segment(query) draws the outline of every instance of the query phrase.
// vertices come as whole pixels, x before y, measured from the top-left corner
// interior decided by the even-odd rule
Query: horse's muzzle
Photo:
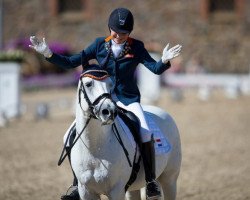
[[[107,125],[113,123],[114,120],[117,115],[117,111],[114,109],[109,109],[105,108],[101,110],[100,117],[102,121],[103,126],[104,125]]]

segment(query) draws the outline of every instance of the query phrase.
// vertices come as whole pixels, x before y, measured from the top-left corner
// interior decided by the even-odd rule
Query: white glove
[[[31,35],[30,40],[32,44],[33,45],[29,45],[29,47],[34,49],[35,50],[39,53],[43,54],[45,57],[49,58],[51,57],[53,53],[52,52],[49,48],[49,47],[46,42],[44,37],[43,40],[39,40],[36,36],[32,36]]]
[[[179,44],[173,47],[168,50],[169,44],[169,42],[164,49],[162,54],[162,58],[161,58],[163,63],[167,63],[170,60],[178,56],[179,56],[182,46],[180,45]]]

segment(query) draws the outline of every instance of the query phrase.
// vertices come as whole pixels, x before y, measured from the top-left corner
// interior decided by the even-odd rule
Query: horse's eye
[[[93,82],[91,81],[88,82],[87,83],[86,81],[85,86],[89,88],[90,87],[93,85]]]

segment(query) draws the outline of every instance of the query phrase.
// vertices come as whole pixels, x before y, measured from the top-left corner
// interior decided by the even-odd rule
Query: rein
[[[67,147],[69,148],[69,150],[67,153],[66,148],[67,142],[69,138],[70,134],[69,133],[65,143],[62,151],[58,162],[58,165],[59,167],[68,155],[68,152],[70,152],[73,147],[78,140],[81,136],[84,131],[89,123],[92,117],[93,118],[98,119],[94,113],[94,107],[103,99],[110,98],[111,100],[111,95],[108,93],[104,93],[95,99],[93,103],[91,103],[90,99],[89,99],[84,87],[82,80],[81,83],[79,90],[78,97],[80,106],[83,111],[81,104],[81,91],[84,95],[84,97],[89,106],[89,110],[91,114],[88,118],[85,125],[74,141],[71,146]]]
[[[68,155],[68,152],[67,151],[65,152],[68,139],[69,139],[70,134],[69,134],[63,148],[63,150],[61,154],[58,162],[58,165],[59,167]],[[89,123],[92,117],[90,116],[87,120],[85,125],[81,131],[78,135],[76,139],[74,141],[71,146],[67,147],[69,148],[69,153],[73,147],[78,140],[81,136],[84,131]]]
[[[94,113],[94,107],[104,98],[108,98],[112,100],[111,95],[110,93],[104,93],[98,97],[91,103],[91,102],[86,92],[82,80],[81,83],[78,96],[79,96],[79,104],[81,105],[81,91],[84,95],[84,97],[86,101],[88,104],[90,113],[93,118],[97,119],[96,115]],[[131,162],[129,158],[129,154],[127,150],[124,145],[116,126],[114,122],[112,125],[112,129],[115,136],[117,140],[121,146],[124,152],[128,162],[129,166],[132,167],[132,166]],[[79,137],[78,135],[78,137],[77,140]],[[118,110],[119,112],[119,109]]]
[[[77,133],[77,130],[76,132],[77,136],[69,147],[65,147],[70,139],[70,137],[71,133],[68,134],[67,138],[62,151],[58,162],[58,166],[60,166],[67,156],[69,156],[70,152],[85,130],[89,123],[92,118],[98,119],[94,111],[96,105],[98,105],[101,100],[104,99],[109,99],[113,101],[110,93],[104,93],[99,96],[92,102],[90,100],[88,96],[83,83],[81,79],[80,81],[81,81],[78,93],[78,97],[80,106],[83,112],[83,109],[81,103],[81,92],[83,93],[85,101],[87,102],[89,108],[88,108],[90,115],[89,115],[85,124],[80,133]],[[138,172],[139,174],[141,157],[140,155],[136,162],[137,155],[138,145],[136,145],[134,158],[133,159],[133,164],[129,158],[129,154],[123,142],[115,123],[114,122],[111,126],[115,137],[123,150],[128,162],[130,168],[132,168],[131,174],[129,179],[127,183],[124,188],[126,192],[131,185],[136,179]],[[118,107],[116,107],[117,111],[121,113],[123,113],[123,111]],[[76,124],[73,124],[75,125],[71,128],[70,133],[74,129],[76,129]]]
[[[73,147],[78,140],[81,136],[92,118],[98,119],[95,114],[94,111],[95,106],[103,99],[107,99],[108,98],[112,100],[111,97],[110,93],[104,93],[96,98],[93,102],[91,102],[87,94],[83,84],[82,79],[81,82],[78,93],[78,97],[80,106],[83,111],[81,104],[81,92],[82,92],[87,103],[89,107],[89,110],[90,114],[85,124],[85,125],[72,144],[68,147],[69,151],[67,151],[66,150],[67,141],[69,140],[70,135],[69,133],[65,143],[58,162],[58,165],[59,167],[68,155],[68,152],[70,152]],[[112,125],[112,129],[115,136],[117,140],[121,146],[124,152],[128,162],[129,166],[131,167],[133,166],[129,158],[129,154],[127,150],[124,145],[116,126],[114,122]],[[135,160],[133,163],[134,164]]]
[[[114,122],[112,125],[112,129],[117,140],[121,146],[124,152],[130,167],[132,167],[132,166],[131,162],[129,158],[129,154],[123,143],[122,139],[121,138],[118,130]]]

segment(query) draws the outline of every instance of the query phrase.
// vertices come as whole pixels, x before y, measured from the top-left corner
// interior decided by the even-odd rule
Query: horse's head
[[[112,101],[110,93],[112,82],[107,72],[96,65],[91,65],[85,70],[84,70],[81,76],[78,87],[79,94],[78,96],[81,109],[94,117],[98,119],[104,124],[109,124],[113,122],[117,114],[116,107],[115,103]]]

